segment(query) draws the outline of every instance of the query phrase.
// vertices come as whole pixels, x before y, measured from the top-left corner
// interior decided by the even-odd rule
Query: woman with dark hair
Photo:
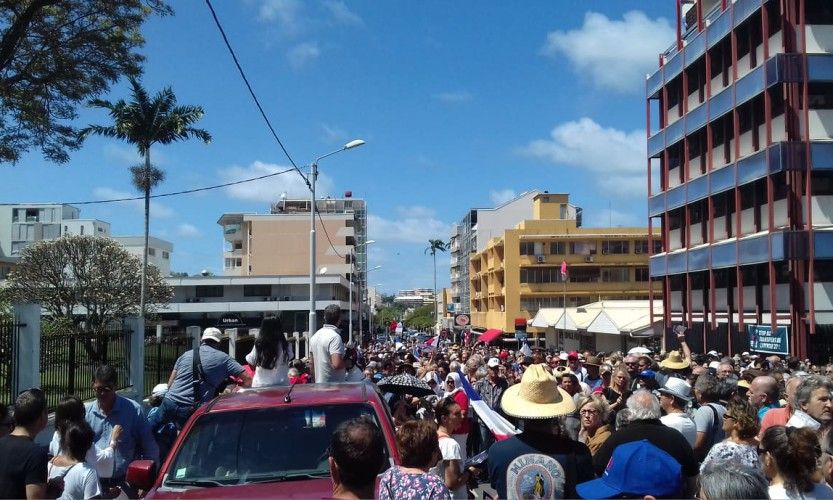
[[[426,420],[420,420],[407,422],[398,428],[396,436],[401,465],[389,468],[381,477],[379,484],[379,500],[420,499],[451,499],[450,493],[443,480],[433,474],[428,473],[430,469],[441,457],[436,424]]]
[[[701,465],[701,472],[713,461],[718,462],[728,461],[742,464],[757,468],[759,464],[756,438],[759,428],[756,412],[747,400],[737,397],[730,401],[723,416],[722,427],[727,438],[714,445],[710,450]]]
[[[289,385],[288,378],[288,364],[293,355],[290,347],[285,337],[280,319],[276,317],[268,317],[263,319],[259,332],[251,352],[245,357],[248,364],[255,367],[255,374],[252,381],[252,388],[276,385]]]
[[[54,495],[61,499],[87,499],[100,497],[101,493],[98,474],[91,464],[85,463],[85,458],[88,452],[92,447],[94,434],[89,424],[82,419],[81,421],[70,421],[66,424],[60,440],[61,453],[54,457],[48,464],[48,479]]]
[[[54,457],[59,455],[63,449],[61,443],[68,427],[72,423],[85,422],[86,411],[83,403],[77,396],[65,396],[58,404],[54,412],[55,431],[49,446],[49,454]],[[114,468],[114,451],[122,432],[122,425],[115,425],[112,430],[111,439],[108,447],[102,449],[95,445],[90,447],[84,459],[87,463],[96,468],[99,478],[111,478]]]
[[[817,482],[817,465],[822,453],[816,433],[808,428],[798,428],[779,426],[774,426],[767,429],[764,433],[759,446],[759,452],[763,470],[770,481],[769,494],[771,499],[802,499],[806,498],[825,499],[833,499],[833,488],[822,482]]]
[[[465,449],[452,437],[466,417],[463,413],[459,404],[451,397],[447,397],[439,401],[435,409],[435,416],[438,426],[437,433],[441,459],[430,471],[443,480],[455,500],[464,500],[468,498],[468,494],[466,486],[470,475],[470,471],[464,471],[463,466]]]

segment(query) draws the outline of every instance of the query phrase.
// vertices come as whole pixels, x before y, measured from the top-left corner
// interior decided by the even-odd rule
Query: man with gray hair
[[[756,499],[769,497],[769,483],[761,469],[738,463],[727,461],[713,461],[705,467],[699,479],[700,483],[700,499],[713,500],[730,498],[735,499]]]
[[[817,430],[824,424],[828,424],[833,418],[833,401],[830,396],[833,389],[833,382],[824,376],[815,375],[805,378],[799,385],[795,394],[796,407],[792,416],[787,423],[787,427],[801,428],[806,427]]]
[[[602,476],[617,446],[626,443],[643,440],[647,440],[673,457],[681,466],[683,476],[689,479],[687,493],[692,493],[699,471],[699,467],[691,446],[682,434],[675,429],[666,426],[660,421],[661,409],[658,399],[650,392],[646,390],[638,390],[627,400],[626,404],[630,414],[630,421],[627,426],[614,432],[602,446],[593,458],[594,471],[598,477]]]

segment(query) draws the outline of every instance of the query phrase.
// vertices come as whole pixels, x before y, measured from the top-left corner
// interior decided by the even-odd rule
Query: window
[[[155,256],[156,252],[154,248],[148,248],[148,255],[151,256]],[[83,225],[82,227],[82,235],[83,233]]]
[[[235,241],[233,244],[233,250],[242,250],[242,241]]]
[[[80,235],[84,235],[84,227],[82,224],[80,227]]]
[[[636,240],[634,243],[634,254],[647,254],[649,246],[647,240]]]
[[[597,249],[596,242],[595,241],[591,242],[570,242],[570,253],[574,255],[593,255],[597,253]]]
[[[171,257],[170,256],[169,252],[165,251],[162,251],[162,258],[166,260],[167,260]]]
[[[601,282],[629,282],[629,268],[619,268],[613,267],[611,268],[601,268]]]
[[[550,254],[555,255],[566,255],[566,242],[551,242],[550,245]]]
[[[629,246],[630,246],[628,241],[602,241],[602,254],[629,254]]]
[[[535,246],[534,242],[520,242],[520,255],[535,255]]]
[[[271,296],[271,285],[265,284],[267,285],[244,285],[244,289],[243,291],[245,297],[252,297],[256,296],[260,297],[265,296]]]
[[[560,270],[560,267],[530,267],[526,268],[521,268],[520,281],[522,283],[561,283],[562,281]]]
[[[635,270],[635,281],[640,282],[647,282],[650,278],[649,271],[647,267],[637,267]]]
[[[104,228],[102,227],[97,227],[97,231],[100,232],[104,232]]]
[[[195,296],[198,298],[224,297],[224,290],[222,285],[217,285],[215,286],[195,286]]]

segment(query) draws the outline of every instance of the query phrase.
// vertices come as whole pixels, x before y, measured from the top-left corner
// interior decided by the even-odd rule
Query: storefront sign
[[[747,330],[749,335],[750,345],[750,351],[764,353],[783,355],[789,355],[788,326],[778,326],[773,333],[770,325],[748,325]]]
[[[470,319],[469,315],[465,314],[459,314],[455,316],[455,324],[460,327],[464,327],[470,324]]]
[[[246,326],[239,315],[235,313],[227,313],[220,317],[217,327],[221,329],[228,328],[238,328]]]

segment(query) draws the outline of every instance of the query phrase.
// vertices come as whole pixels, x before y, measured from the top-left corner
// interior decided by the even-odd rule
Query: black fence
[[[41,341],[40,366],[41,386],[46,395],[49,409],[53,409],[64,395],[74,395],[84,400],[93,399],[95,395],[92,389],[92,377],[95,370],[99,365],[106,364],[115,368],[118,374],[118,384],[116,389],[122,389],[128,386],[130,381],[130,331],[125,329],[116,329],[98,333],[79,333],[42,336]]]
[[[0,405],[11,405],[16,397],[17,387],[17,356],[19,341],[20,327],[26,326],[15,322],[12,318],[7,320],[0,320]]]
[[[187,336],[184,329],[167,329],[163,330],[161,337],[157,337],[155,330],[148,329],[145,333],[145,352],[144,389],[145,395],[149,395],[156,384],[167,382],[176,361],[180,355],[192,348],[193,340]]]

